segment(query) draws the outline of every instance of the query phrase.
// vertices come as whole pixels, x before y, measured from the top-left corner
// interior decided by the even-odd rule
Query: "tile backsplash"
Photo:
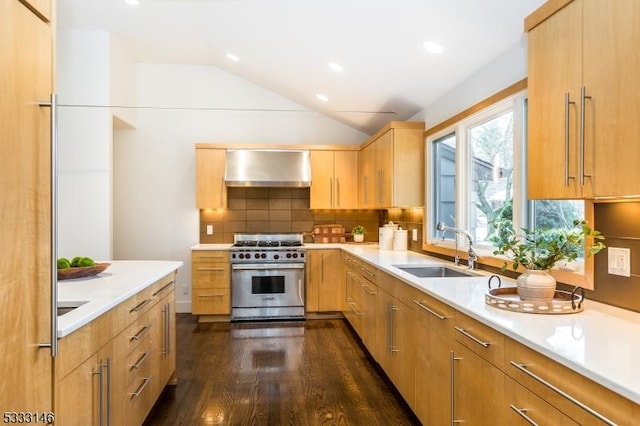
[[[309,188],[231,188],[227,189],[227,210],[200,210],[200,243],[232,243],[234,233],[311,233],[315,224],[342,224],[348,233],[355,225],[363,225],[367,231],[364,241],[377,241],[378,237],[377,229],[385,212],[374,210],[311,210],[309,200]],[[206,235],[207,225],[213,225],[213,235]]]

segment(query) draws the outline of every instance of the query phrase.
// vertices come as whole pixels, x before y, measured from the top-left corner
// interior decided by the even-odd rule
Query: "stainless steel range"
[[[303,247],[303,234],[234,234],[234,247],[231,250],[231,321],[281,319],[305,319],[304,289],[306,253]]]

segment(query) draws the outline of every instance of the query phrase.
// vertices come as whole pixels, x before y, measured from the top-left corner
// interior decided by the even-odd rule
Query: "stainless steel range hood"
[[[308,150],[266,150],[228,149],[226,155],[225,182],[227,186],[285,187],[309,187],[311,183],[310,154]]]

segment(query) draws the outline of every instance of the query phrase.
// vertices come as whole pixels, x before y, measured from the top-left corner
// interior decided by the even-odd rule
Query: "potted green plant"
[[[353,237],[354,242],[358,243],[363,242],[364,238],[364,233],[365,235],[366,229],[361,225],[357,225],[352,229],[351,233]]]
[[[505,256],[512,260],[512,269],[517,270],[521,265],[526,271],[517,278],[518,293],[523,300],[549,300],[553,298],[556,286],[556,280],[549,274],[549,270],[561,261],[573,262],[582,254],[594,255],[605,247],[601,233],[590,228],[585,221],[575,220],[572,228],[535,228],[531,230],[522,227],[522,235],[517,235],[511,224],[511,220],[503,220],[496,223],[496,232],[489,238],[496,247],[494,254]],[[501,269],[507,269],[507,261]]]

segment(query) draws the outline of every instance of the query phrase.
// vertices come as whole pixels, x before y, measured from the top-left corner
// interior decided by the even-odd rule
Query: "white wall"
[[[178,275],[177,308],[178,312],[190,312],[190,246],[199,243],[199,212],[195,205],[195,142],[231,143],[318,144],[357,144],[365,140],[367,135],[305,108],[262,88],[214,67],[181,65],[139,64],[137,68],[137,105],[145,108],[138,109],[135,129],[114,129],[114,259],[165,259],[180,260],[185,262]]]
[[[59,191],[58,208],[58,252],[60,257],[90,256],[97,260],[111,260],[112,243],[111,220],[111,140],[112,118],[108,107],[78,107],[78,105],[108,105],[110,80],[109,67],[109,34],[104,32],[81,31],[59,31],[57,35],[57,81],[56,89],[59,95],[59,139],[58,164],[59,170],[58,187]]]
[[[526,36],[523,35],[520,42],[512,47],[436,101],[427,106],[410,120],[425,121],[427,129],[440,123],[496,93],[521,80],[527,76],[527,53]]]

